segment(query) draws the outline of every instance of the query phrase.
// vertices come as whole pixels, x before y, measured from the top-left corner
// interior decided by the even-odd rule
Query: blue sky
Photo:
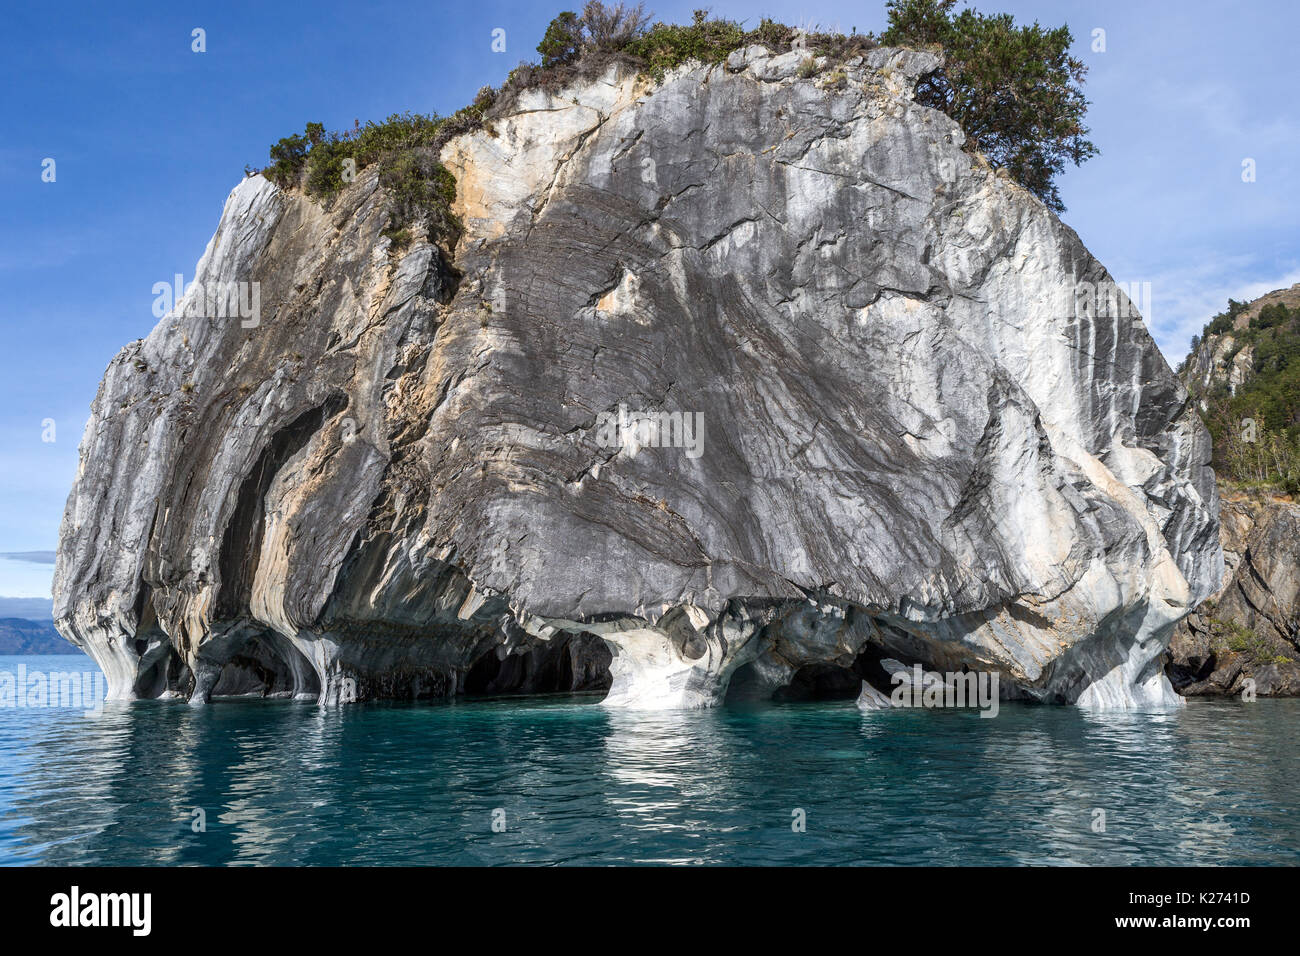
[[[5,346],[0,352],[0,552],[51,551],[76,465],[78,443],[101,373],[118,348],[152,328],[153,284],[192,271],[245,164],[263,165],[268,144],[316,119],[335,129],[400,111],[451,112],[533,53],[548,20],[569,3],[313,2],[59,3],[9,5],[0,51],[0,270]],[[976,8],[1073,28],[1078,53],[1089,65],[1090,125],[1102,155],[1062,179],[1067,221],[1121,282],[1151,282],[1149,325],[1172,364],[1184,357],[1187,341],[1229,297],[1245,298],[1300,281],[1300,234],[1296,227],[1300,140],[1295,99],[1300,88],[1294,37],[1300,34],[1300,5],[1288,0],[1252,2],[984,0]],[[790,23],[879,32],[885,24],[884,1],[718,2],[714,13],[754,21],[765,14]],[[0,557],[0,595],[48,594],[49,565]],[[686,21],[703,0],[685,2],[647,2],[660,19]],[[191,52],[192,29],[206,30],[206,53]],[[492,30],[506,30],[506,53],[492,52]],[[42,161],[55,159],[56,182],[42,182]],[[1255,160],[1257,181],[1242,182],[1242,161]],[[1105,29],[1106,52],[1093,52],[1093,29]]]

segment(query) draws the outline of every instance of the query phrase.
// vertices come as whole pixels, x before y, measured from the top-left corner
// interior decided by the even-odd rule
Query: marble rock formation
[[[1223,567],[1208,436],[1142,322],[1077,236],[1032,195],[968,151],[954,121],[913,101],[914,84],[939,64],[933,54],[881,48],[842,67],[843,77],[803,75],[803,55],[752,47],[716,67],[685,65],[656,83],[621,66],[557,92],[528,91],[484,129],[449,141],[440,158],[456,178],[462,238],[450,249],[417,236],[400,250],[386,237],[388,200],[371,167],[327,207],[254,176],[233,190],[189,293],[153,331],[112,360],[93,406],[60,538],[54,611],[61,633],[96,657],[118,698],[273,693],[336,700],[607,687],[610,707],[709,707],[727,698],[885,682],[879,661],[998,672],[1004,696],[1099,707],[1163,706],[1176,702],[1161,662],[1175,624],[1218,586]],[[251,318],[213,303],[231,283],[255,283],[261,312]]]

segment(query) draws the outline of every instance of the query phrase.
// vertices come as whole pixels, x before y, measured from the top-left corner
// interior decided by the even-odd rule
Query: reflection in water
[[[1194,702],[1178,713],[1099,715],[1073,709],[1004,704],[998,719],[981,720],[975,712],[913,711],[859,713],[851,703],[800,704],[662,715],[608,711],[588,696],[420,705],[370,705],[326,711],[304,702],[222,701],[205,708],[155,701],[108,705],[96,720],[69,709],[0,710],[0,862],[135,864],[724,863],[739,864],[1300,863],[1294,740],[1300,728],[1300,701]],[[807,815],[806,833],[791,829],[796,809]],[[493,811],[504,812],[505,832],[493,831]],[[195,810],[203,810],[207,830],[194,833]],[[1098,810],[1105,812],[1105,832],[1093,830]]]

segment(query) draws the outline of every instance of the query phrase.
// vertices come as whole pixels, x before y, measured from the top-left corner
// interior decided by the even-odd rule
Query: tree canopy
[[[958,122],[975,147],[996,167],[1003,168],[1058,213],[1064,209],[1055,181],[1069,162],[1077,166],[1098,153],[1083,123],[1088,104],[1081,87],[1088,68],[1069,52],[1072,39],[1068,26],[1048,30],[1039,25],[1017,26],[1010,14],[984,15],[967,8],[954,15],[955,0],[888,0],[889,29],[879,38],[885,45],[942,46],[946,65],[917,85],[917,101],[945,112]]]

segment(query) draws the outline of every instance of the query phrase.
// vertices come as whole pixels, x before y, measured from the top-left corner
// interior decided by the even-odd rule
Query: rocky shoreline
[[[1249,692],[1261,697],[1300,696],[1300,504],[1289,498],[1265,493],[1236,493],[1225,490],[1221,506],[1221,537],[1227,569],[1222,587],[1177,628],[1171,643],[1166,671],[1175,689],[1184,696],[1238,696]]]

